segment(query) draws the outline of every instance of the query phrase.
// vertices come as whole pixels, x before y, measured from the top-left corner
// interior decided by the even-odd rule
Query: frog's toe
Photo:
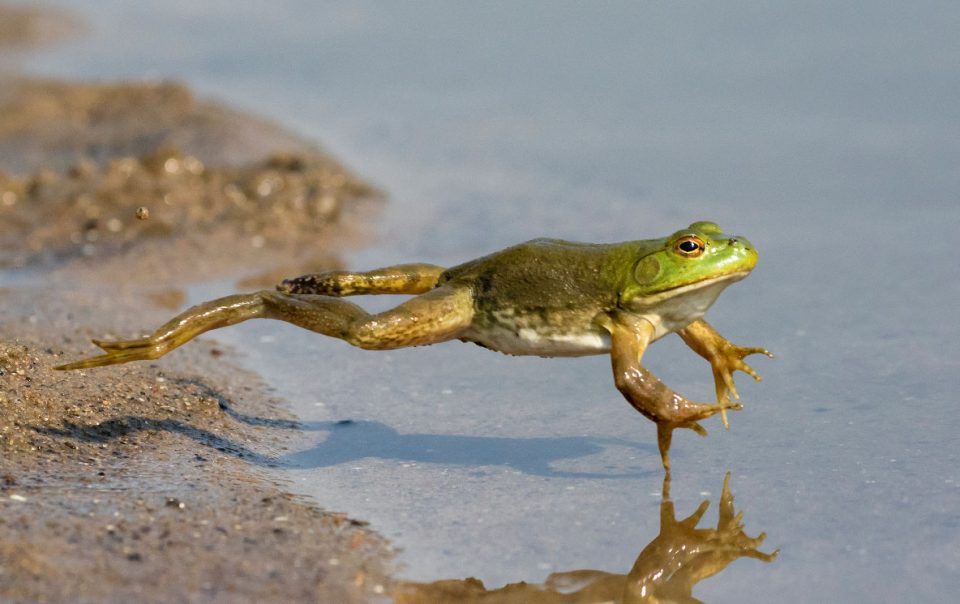
[[[718,403],[715,405],[710,405],[711,415],[720,412],[722,423],[725,429],[729,429],[729,421],[726,413],[728,410],[737,411],[741,410],[744,406],[742,404],[736,401],[732,401],[724,394],[718,393]]]
[[[169,342],[158,342],[155,338],[149,337],[137,338],[139,339],[113,341],[96,339],[92,340],[93,344],[103,350],[105,354],[54,367],[57,370],[64,370],[83,369],[117,364],[142,360],[154,360],[162,356],[177,345]]]
[[[730,364],[732,372],[738,370],[748,374],[755,379],[760,379],[757,373],[749,364],[742,360],[742,357],[737,359],[733,359]]]
[[[757,382],[762,381],[762,379],[750,365],[742,360],[746,357],[755,354],[762,354],[772,359],[774,356],[769,350],[757,347],[736,347],[734,350],[734,355],[731,360],[732,370],[740,370],[754,378]]]
[[[727,393],[735,399],[739,400],[739,395],[735,385],[731,370],[724,367],[715,367],[713,370],[715,382],[717,387],[717,396],[718,402],[722,402],[725,398]]]
[[[710,501],[705,499],[691,515],[677,523],[691,530],[694,530],[708,509]]]
[[[743,404],[733,401],[727,401],[719,405],[724,409],[727,409],[735,411],[743,410]]]
[[[766,562],[772,562],[778,558],[780,552],[779,548],[770,553],[759,552],[756,548],[749,550],[743,554],[748,557]]]
[[[132,361],[157,359],[165,353],[154,346],[149,347],[142,347],[109,351],[105,354],[53,367],[56,370],[67,370],[84,369],[124,363]]]
[[[684,422],[683,427],[689,427],[697,422],[708,418],[718,413],[722,413],[728,410],[738,411],[742,409],[743,405],[738,402],[730,401],[728,398],[716,404],[698,404],[695,412]],[[699,433],[699,430],[692,428],[693,429]]]
[[[93,339],[92,343],[106,352],[110,352],[135,348],[141,348],[151,346],[154,344],[150,337],[138,338],[140,339],[111,341],[107,340]]]

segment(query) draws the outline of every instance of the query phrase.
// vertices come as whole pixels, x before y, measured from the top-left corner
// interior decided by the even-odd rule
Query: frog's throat
[[[746,277],[750,272],[750,270],[741,270],[711,278],[677,286],[652,294],[646,295],[637,301],[639,306],[648,307],[656,306],[666,300],[670,300],[696,292],[699,290],[713,287],[721,284],[725,287]]]

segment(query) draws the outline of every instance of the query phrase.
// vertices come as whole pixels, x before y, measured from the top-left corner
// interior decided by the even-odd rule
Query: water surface
[[[762,257],[753,275],[724,294],[708,317],[735,343],[767,346],[779,357],[754,363],[766,379],[758,386],[739,378],[746,408],[725,432],[711,419],[707,440],[688,433],[675,437],[673,495],[681,517],[705,498],[717,499],[726,470],[750,534],[765,531],[782,556],[772,564],[742,559],[694,591],[704,601],[948,601],[960,588],[960,419],[960,332],[953,308],[960,291],[953,233],[960,224],[960,7],[954,3],[656,3],[330,3],[63,2],[88,17],[95,34],[72,47],[45,51],[25,66],[51,75],[88,78],[177,77],[204,93],[273,118],[318,140],[391,194],[377,244],[350,256],[357,269],[410,260],[452,264],[531,237],[550,236],[597,242],[662,236],[695,220],[710,219],[754,242]],[[272,322],[259,322],[217,334],[245,351],[245,363],[261,371],[302,417],[311,446],[290,454],[284,475],[323,506],[366,519],[403,549],[404,577],[421,580],[477,576],[491,586],[584,567],[623,573],[658,531],[661,475],[652,425],[627,406],[613,387],[607,359],[513,359],[460,343],[385,353],[365,352]],[[667,383],[693,399],[706,399],[713,390],[708,367],[673,337],[648,351],[649,364]]]

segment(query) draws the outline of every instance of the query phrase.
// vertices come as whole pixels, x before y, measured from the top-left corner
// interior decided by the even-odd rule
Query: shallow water
[[[27,70],[77,78],[172,77],[314,137],[391,194],[376,245],[350,256],[355,268],[418,260],[450,264],[538,235],[601,242],[661,236],[695,220],[710,219],[751,239],[762,255],[754,274],[725,293],[707,317],[735,343],[768,346],[778,359],[754,361],[765,382],[738,381],[747,409],[732,415],[729,433],[711,419],[708,439],[679,433],[673,447],[673,495],[680,517],[691,513],[704,497],[716,502],[726,470],[749,534],[768,532],[765,550],[782,549],[772,565],[743,559],[694,590],[704,601],[948,601],[960,587],[960,424],[956,412],[960,387],[960,332],[953,308],[960,291],[953,232],[960,223],[960,72],[960,7],[950,3],[870,4],[805,3],[801,6],[578,4],[316,3],[298,0],[268,7],[223,2],[63,2],[89,18],[93,36],[25,60]],[[606,359],[513,359],[460,343],[385,353],[366,353],[271,321],[218,332],[217,337],[246,350],[245,362],[259,370],[296,409],[314,446],[290,454],[283,475],[322,506],[368,520],[403,549],[404,577],[420,580],[477,576],[491,586],[579,568],[624,572],[658,531],[661,478],[652,425],[629,408],[614,389]],[[713,388],[708,367],[673,337],[648,351],[649,366],[671,386],[694,399],[707,399]],[[387,301],[363,300],[372,309]]]

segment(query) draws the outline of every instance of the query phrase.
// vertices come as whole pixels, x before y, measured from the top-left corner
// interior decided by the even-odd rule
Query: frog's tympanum
[[[405,264],[364,272],[325,272],[283,281],[276,290],[227,296],[192,307],[143,338],[124,341],[93,341],[105,354],[61,366],[57,369],[78,369],[157,358],[204,332],[255,318],[279,319],[372,351],[432,344],[457,339],[512,355],[565,356],[611,354],[615,385],[634,408],[657,424],[659,446],[665,468],[669,469],[668,451],[673,429],[688,428],[706,435],[699,421],[718,413],[741,408],[731,374],[737,369],[761,379],[742,358],[755,353],[770,355],[766,349],[739,347],[726,340],[701,318],[725,287],[745,277],[756,265],[757,252],[744,237],[725,235],[715,223],[698,222],[665,238],[610,244],[588,244],[549,239],[532,240],[449,269],[427,264]],[[648,344],[674,331],[713,367],[717,404],[695,403],[672,391],[640,363]],[[416,296],[392,309],[373,315],[340,297],[358,294],[411,294]]]

